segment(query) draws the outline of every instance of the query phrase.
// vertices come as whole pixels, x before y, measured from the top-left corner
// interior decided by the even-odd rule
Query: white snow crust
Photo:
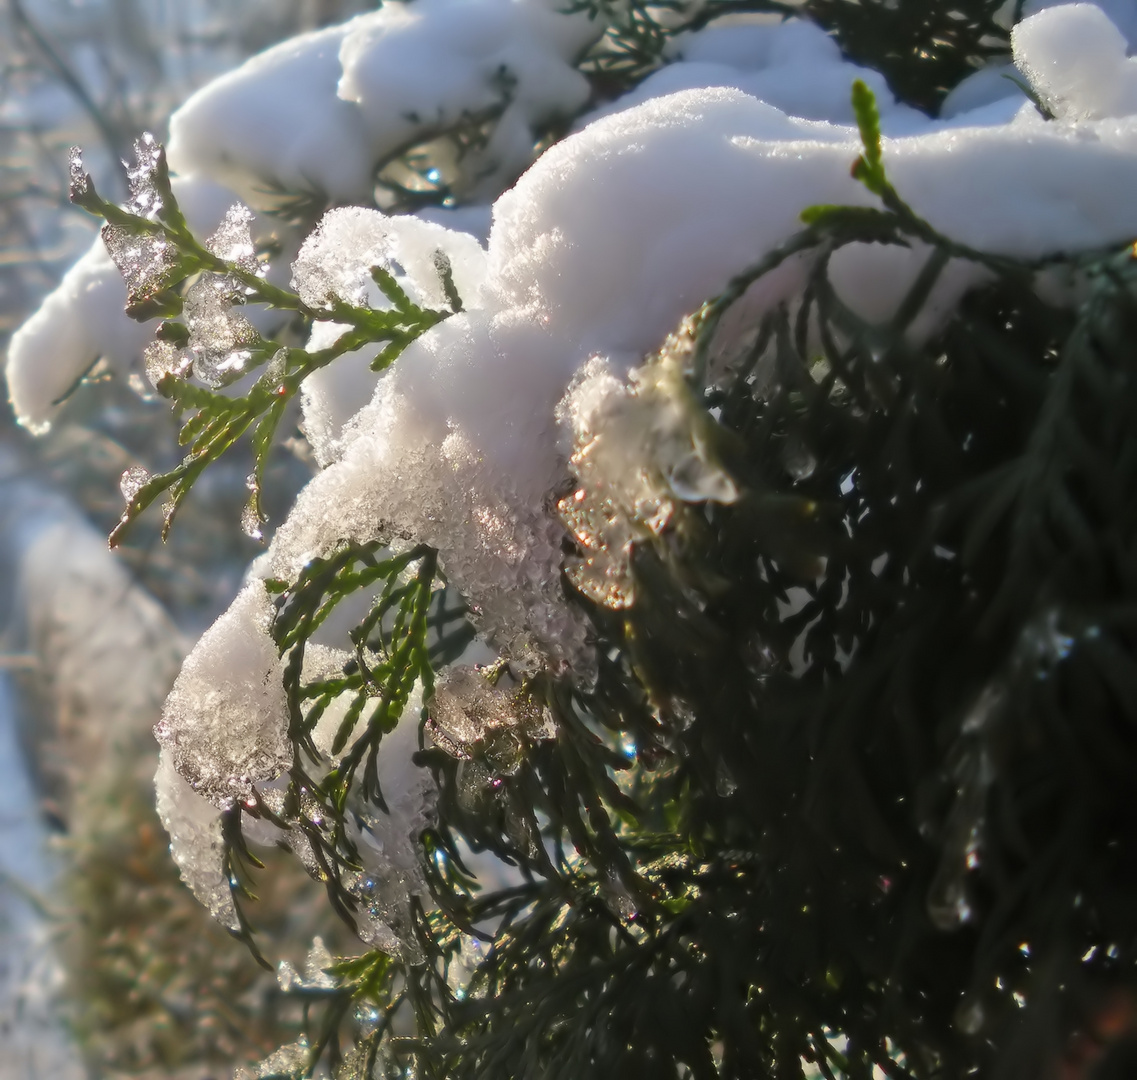
[[[177,772],[172,754],[164,748],[160,753],[155,782],[157,812],[171,839],[171,854],[183,880],[195,896],[221,924],[236,931],[239,925],[224,867],[224,849],[220,811],[200,794]]]

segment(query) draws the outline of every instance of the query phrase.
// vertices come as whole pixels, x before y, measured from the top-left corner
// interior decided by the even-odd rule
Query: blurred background
[[[167,405],[139,394],[96,364],[47,437],[33,440],[0,409],[0,1050],[0,1080],[97,1076],[217,1078],[297,1037],[299,1017],[285,1003],[273,974],[259,969],[181,886],[152,804],[157,749],[149,730],[190,641],[228,602],[256,546],[235,528],[245,496],[243,461],[210,472],[167,546],[154,531],[138,533],[128,550],[111,554],[104,538],[122,511],[117,479],[133,463],[172,464],[176,430]],[[143,130],[165,139],[167,116],[196,88],[280,39],[340,21],[376,5],[358,0],[0,0],[0,349],[95,237],[98,223],[67,203],[67,149],[78,144],[104,195],[117,199],[125,195],[121,162]],[[273,870],[273,893],[257,905],[257,922],[296,944],[298,964],[316,933],[336,944],[312,883],[296,867]],[[287,500],[307,476],[302,462],[281,454],[269,488]]]

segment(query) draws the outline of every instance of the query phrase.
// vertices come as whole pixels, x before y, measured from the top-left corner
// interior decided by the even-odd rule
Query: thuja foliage
[[[420,752],[440,788],[436,818],[417,840],[430,896],[412,901],[402,958],[376,949],[329,961],[294,989],[306,1006],[306,1039],[266,1062],[260,1075],[308,1076],[323,1060],[347,1076],[525,1077],[868,1077],[1043,1076],[1081,1065],[1132,1001],[1137,925],[1137,824],[1126,784],[1135,763],[1137,591],[1137,378],[1131,345],[1137,326],[1133,248],[1030,263],[981,255],[939,234],[914,214],[889,182],[872,95],[861,85],[853,93],[865,149],[852,170],[880,200],[879,208],[809,207],[800,233],[707,303],[688,328],[687,390],[740,497],[731,504],[686,503],[661,536],[645,529],[631,556],[635,603],[609,608],[575,597],[594,622],[600,668],[595,687],[536,675],[515,692],[536,719],[504,749],[489,733],[452,753],[442,740]],[[356,925],[367,902],[347,821],[362,806],[384,811],[376,762],[416,680],[425,688],[468,638],[460,604],[431,588],[441,570],[430,548],[393,553],[376,544],[347,547],[309,565],[297,581],[270,583],[278,598],[274,636],[284,658],[295,756],[284,801],[234,809],[225,818],[235,896],[259,874],[242,819],[265,816],[287,830],[344,920]],[[829,282],[829,261],[844,245],[867,242],[922,245],[927,261],[891,320],[869,325],[846,307]],[[714,343],[723,317],[754,282],[801,253],[812,267],[801,303],[773,310],[754,330],[753,344],[724,369]],[[379,588],[342,672],[305,683],[301,665],[307,639],[337,604],[363,587]],[[932,340],[915,345],[907,332],[951,259],[979,262],[990,275]],[[395,313],[336,312],[387,351],[434,319],[389,294]],[[235,272],[171,224],[115,210],[115,226],[161,237],[204,272]],[[352,698],[335,743],[346,755],[333,771],[316,769],[309,735],[330,700],[347,692]],[[193,431],[229,422],[229,407],[171,374],[162,391],[178,406],[200,409]],[[1034,284],[1054,263],[1079,277],[1087,298],[1076,310],[1045,303]],[[482,888],[463,854],[472,849],[517,867],[513,885]],[[228,444],[227,434],[191,447],[189,462]]]
[[[287,407],[307,377],[345,353],[366,346],[379,346],[370,367],[377,372],[387,367],[412,340],[450,313],[418,308],[386,269],[376,266],[372,277],[392,308],[382,312],[337,300],[315,311],[296,294],[268,283],[254,258],[219,255],[217,243],[200,243],[192,234],[172,192],[164,149],[147,134],[135,143],[136,165],[128,170],[132,199],[125,209],[100,197],[77,149],[72,150],[70,196],[74,204],[106,221],[101,233],[128,287],[126,314],[141,321],[164,316],[147,355],[149,372],[159,394],[171,400],[178,413],[190,412],[179,433],[179,443],[189,450],[175,469],[156,476],[140,475],[130,485],[122,518],[111,534],[111,545],[118,544],[138,515],[164,494],[164,537],[181,503],[201,473],[249,434],[254,458],[247,528],[254,532],[263,520],[259,489],[274,437]],[[185,283],[191,279],[211,281],[230,308],[259,303],[309,320],[320,319],[346,324],[349,329],[327,348],[312,352],[264,339],[243,319],[229,366],[213,372],[208,382],[220,388],[263,366],[263,373],[244,395],[226,395],[191,382],[188,376],[203,375],[205,365],[193,357],[203,349],[187,322],[177,320],[185,306]],[[448,264],[440,253],[439,270],[447,297],[458,304]]]

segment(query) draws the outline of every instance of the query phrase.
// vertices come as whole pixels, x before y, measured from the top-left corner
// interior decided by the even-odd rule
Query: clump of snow
[[[474,237],[414,217],[386,215],[378,211],[346,206],[329,211],[302,246],[293,267],[293,286],[311,308],[327,308],[333,301],[384,308],[391,306],[371,279],[371,270],[378,266],[391,273],[412,301],[421,307],[448,308],[442,277],[443,267],[450,268],[460,296],[475,300],[484,278],[484,252]]]
[[[391,303],[372,278],[371,271],[377,267],[389,272],[411,301],[420,307],[447,310],[451,304],[444,288],[443,273],[449,273],[462,304],[476,304],[485,275],[485,254],[473,236],[409,216],[393,217],[365,208],[342,208],[330,210],[302,246],[293,267],[293,285],[307,304],[318,310],[339,302],[389,310]],[[305,380],[302,392],[304,430],[318,463],[324,467],[340,455],[343,426],[373,394],[379,377],[369,367],[378,349],[373,347],[353,351]],[[333,322],[316,322],[307,346],[311,352],[331,346],[347,327]]]
[[[224,846],[220,813],[216,807],[196,792],[175,767],[172,754],[164,748],[159,755],[159,766],[155,778],[157,812],[171,839],[170,851],[183,881],[195,896],[221,924],[232,930],[238,930],[239,924],[224,866]]]
[[[554,409],[574,374],[591,355],[604,356],[619,377],[659,344],[680,319],[761,255],[798,230],[800,209],[814,203],[870,204],[874,199],[848,175],[860,141],[849,127],[797,119],[735,90],[712,88],[671,95],[601,119],[550,149],[495,206],[483,288],[466,309],[412,343],[341,437],[340,457],[310,484],[277,534],[268,556],[274,577],[292,578],[306,561],[346,539],[411,538],[439,547],[449,577],[473,604],[481,626],[495,644],[523,664],[589,669],[586,627],[562,596],[559,527],[549,514],[549,494],[565,475]],[[1137,177],[1137,120],[1084,122],[1075,129],[1045,123],[1029,107],[1008,124],[973,128],[933,126],[925,133],[884,140],[884,160],[894,184],[916,211],[947,235],[986,251],[1024,257],[1103,246],[1137,235],[1137,206],[1129,196]],[[833,268],[838,288],[870,318],[885,318],[894,310],[924,252],[864,245],[843,255]],[[809,266],[799,259],[768,277],[748,300],[752,317],[797,294]],[[984,271],[964,262],[950,267],[918,332],[927,333]],[[360,228],[365,245],[368,217],[343,217]],[[1030,65],[1029,35],[1018,59]]]
[[[1102,10],[1126,38],[1131,49],[1137,45],[1137,7],[1129,0],[1095,0],[1096,5]],[[1073,3],[1080,0],[1026,0],[1022,9],[1022,18],[1026,19],[1044,10]]]
[[[230,607],[201,638],[186,661],[167,700],[154,733],[178,772],[190,782],[194,790],[220,809],[251,796],[253,783],[275,779],[292,763],[287,706],[283,683],[283,666],[270,633],[274,609],[271,598],[260,579],[248,583]]]
[[[487,638],[524,673],[543,666],[588,681],[594,662],[585,621],[563,594],[563,527],[556,514],[571,453],[603,491],[598,506],[559,502],[585,549],[603,555],[575,580],[602,602],[629,603],[623,559],[629,539],[604,522],[605,500],[660,524],[674,511],[672,498],[729,500],[738,495],[682,401],[666,364],[624,380],[681,320],[801,227],[799,212],[811,204],[875,205],[848,169],[862,147],[850,122],[848,84],[860,73],[837,55],[828,37],[802,22],[711,27],[677,44],[682,59],[553,148],[495,202],[487,251],[468,236],[370,211],[338,210],[326,217],[294,266],[296,287],[315,306],[389,303],[369,278],[373,265],[389,269],[417,303],[446,303],[434,252],[451,264],[464,308],[412,343],[377,381],[365,353],[333,363],[305,391],[306,429],[324,466],[279,529],[258,573],[288,580],[345,541],[424,542],[438,548],[448,578],[470,603]],[[368,199],[375,162],[458,118],[455,108],[503,108],[483,160],[489,186],[499,185],[532,155],[535,126],[584,104],[572,57],[601,29],[584,14],[559,15],[550,2],[416,0],[276,48],[197,95],[173,121],[171,163],[224,179],[246,193],[263,184]],[[886,96],[879,80],[887,174],[904,199],[939,231],[984,252],[1028,258],[1120,244],[1137,236],[1137,101],[1121,36],[1095,7],[1072,5],[1035,14],[1014,33],[1015,62],[1062,122],[1046,124],[1031,106],[1006,105],[1019,91],[930,122]],[[201,641],[178,678],[157,733],[174,768],[217,808],[249,796],[254,784],[271,783],[290,763],[282,669],[270,631],[273,604],[254,579]],[[352,886],[369,921],[362,930],[383,947],[410,949],[405,896],[421,890],[414,836],[429,814],[429,777],[409,763],[418,735],[410,708],[380,753],[390,816],[358,815],[355,838],[366,866]],[[853,309],[871,322],[895,313],[925,249],[853,244],[832,262],[834,286]],[[923,338],[986,273],[966,260],[953,260],[910,333]],[[786,262],[746,294],[747,318],[794,302],[810,268],[809,255]],[[489,724],[474,721],[443,682],[435,721],[458,752]],[[21,344],[21,373],[41,395],[24,416],[48,416],[54,376],[31,376],[30,350],[48,340],[42,327]],[[313,349],[335,341],[342,328],[315,329]],[[644,473],[617,481],[629,456]],[[76,345],[58,362],[74,378]]]
[[[363,869],[346,877],[347,887],[362,901],[356,928],[362,940],[376,947],[411,960],[422,959],[412,924],[410,897],[426,897],[429,891],[419,863],[419,835],[434,819],[437,793],[430,770],[415,764],[412,757],[419,750],[419,723],[422,710],[422,686],[416,686],[394,729],[383,735],[378,758],[378,782],[388,811],[384,813],[371,806],[356,807],[349,824],[349,836],[357,848]]]
[[[411,146],[475,116],[494,120],[493,132],[486,146],[471,153],[462,167],[473,182],[495,194],[531,161],[539,128],[553,119],[573,116],[588,101],[588,83],[573,67],[575,59],[605,28],[585,12],[565,14],[553,0],[418,0],[413,4],[393,2],[344,24],[295,38],[263,53],[199,91],[171,118],[169,150],[170,167],[185,174],[199,170],[232,187],[254,206],[265,200],[265,189],[314,192],[337,203],[370,201],[376,166]]]
[[[1069,120],[1095,120],[1132,115],[1137,109],[1137,59],[1127,59],[1127,41],[1121,32],[1100,7],[1086,2],[1057,6],[1022,21],[1011,31],[1017,64],[1027,76],[1039,97],[1057,118]]]
[[[670,525],[681,502],[735,503],[739,496],[738,487],[716,458],[704,413],[696,404],[684,380],[692,339],[683,334],[670,337],[659,357],[632,371],[627,382],[615,376],[606,361],[595,357],[584,366],[557,409],[558,420],[572,432],[573,452],[568,462],[580,485],[557,504],[558,512],[582,550],[584,558],[570,562],[566,572],[577,589],[597,603],[617,610],[633,605],[635,598],[631,561],[633,543],[662,532]]]

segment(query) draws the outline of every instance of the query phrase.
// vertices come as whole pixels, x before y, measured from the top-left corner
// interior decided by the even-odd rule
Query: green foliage
[[[635,604],[614,611],[577,599],[593,620],[600,673],[593,687],[541,675],[520,682],[513,700],[524,714],[551,717],[551,732],[519,725],[512,756],[483,736],[454,754],[439,744],[419,751],[439,785],[437,820],[418,837],[430,895],[410,900],[402,959],[374,950],[332,965],[333,986],[305,984],[308,1074],[325,1060],[344,1077],[846,1077],[1047,1076],[1110,993],[1133,984],[1137,942],[1134,813],[1126,784],[1137,752],[1137,515],[1137,377],[1131,345],[1137,330],[1134,249],[1024,262],[987,256],[942,236],[914,214],[888,181],[872,94],[859,83],[853,101],[865,147],[852,168],[881,206],[807,208],[802,232],[739,277],[697,314],[688,380],[707,436],[741,494],[733,504],[688,502],[661,536],[644,529],[632,552]],[[461,610],[447,607],[433,550],[393,552],[377,544],[347,546],[308,565],[296,582],[272,582],[295,754],[284,801],[234,810],[225,823],[234,861],[243,854],[242,816],[266,817],[286,830],[346,922],[359,918],[358,859],[347,824],[362,806],[383,810],[378,757],[417,680],[430,698],[435,670],[462,639]],[[927,260],[890,319],[870,325],[845,306],[828,276],[833,255],[849,243],[921,245]],[[714,335],[741,296],[793,254],[809,259],[801,303],[768,313],[743,357],[722,370]],[[199,409],[186,437],[194,462],[271,415],[271,398],[223,399],[178,382],[166,389],[179,406]],[[305,681],[308,640],[337,605],[364,588],[375,592],[343,670]],[[951,259],[980,264],[989,274],[930,341],[914,341],[910,330]],[[431,319],[388,290],[394,313],[336,312],[389,359]],[[1036,277],[1055,263],[1080,277],[1088,299],[1074,311],[1041,300]],[[310,735],[334,699],[351,698],[334,743],[344,757],[321,774]],[[517,867],[511,885],[484,888],[470,853]],[[287,352],[282,378],[300,380],[318,356]],[[931,57],[917,72],[942,92],[949,67]],[[157,219],[167,243],[182,244],[176,226]]]
[[[174,320],[182,312],[183,299],[177,288],[196,275],[213,273],[241,288],[240,303],[259,303],[312,320],[336,321],[350,327],[332,346],[312,352],[257,338],[235,378],[268,363],[264,371],[244,396],[221,394],[190,382],[182,368],[166,371],[156,381],[157,390],[179,413],[190,412],[179,433],[179,443],[189,448],[181,463],[170,471],[145,478],[128,497],[122,518],[110,535],[112,547],[122,540],[138,516],[164,493],[164,538],[180,505],[202,472],[250,432],[255,463],[249,512],[252,532],[264,519],[260,503],[260,486],[278,424],[305,379],[343,354],[368,345],[381,346],[371,366],[378,372],[389,366],[410,342],[451,313],[419,308],[406,295],[389,272],[377,266],[371,274],[392,307],[382,312],[336,300],[316,311],[295,294],[272,285],[247,265],[220,257],[193,238],[171,188],[164,150],[145,138],[135,146],[139,161],[130,175],[134,200],[125,210],[101,198],[73,150],[71,197],[75,204],[106,221],[102,233],[128,283],[127,315],[142,321],[166,315],[157,332],[156,347],[172,354],[192,340],[190,328]],[[439,269],[448,300],[460,308],[449,265],[440,258]]]
[[[892,91],[901,101],[935,115],[945,95],[967,75],[992,60],[1009,58],[1009,26],[1020,17],[1022,2],[1016,4],[1005,22],[995,17],[1006,8],[1004,0],[957,0],[951,3],[925,0],[804,0],[803,12],[827,29],[836,39],[847,57],[884,74]]]
[[[713,0],[695,5],[673,0],[612,4],[604,0],[574,0],[567,10],[588,10],[610,16],[611,30],[584,58],[581,65],[602,97],[614,96],[627,90],[664,63],[667,44],[685,31],[701,29],[722,16],[744,13],[764,13],[786,17],[808,17],[828,30],[850,60],[883,73],[897,99],[934,115],[948,92],[969,74],[988,63],[1009,57],[1009,26],[1019,19],[1021,2],[1006,16],[1004,0],[806,0],[802,4],[777,0]]]

